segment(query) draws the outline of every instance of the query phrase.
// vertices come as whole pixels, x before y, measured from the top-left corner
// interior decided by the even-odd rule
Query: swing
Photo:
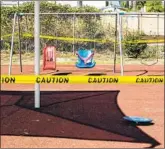
[[[43,50],[43,70],[56,70],[56,50],[55,46],[45,46]]]
[[[154,61],[150,63],[145,62],[146,59],[144,58],[141,59],[141,64],[148,66],[152,66],[157,64],[159,61],[158,54],[158,50],[156,53],[156,57],[155,61]]]
[[[156,48],[156,59],[152,62],[151,63],[146,63],[146,62],[144,62],[144,60],[148,60],[144,58],[141,59],[141,64],[146,65],[146,66],[153,66],[153,65],[156,65],[159,62],[159,54],[158,55],[159,45],[158,45],[158,37],[159,37],[159,14],[157,18],[157,48]],[[141,23],[141,26],[142,26],[142,23]],[[142,17],[142,16],[141,17]],[[142,22],[142,21],[141,21]]]
[[[93,59],[94,53],[92,50],[89,50],[81,48],[76,52],[76,54],[78,57],[78,61],[76,63],[76,67],[81,68],[93,68],[94,67],[96,63]]]

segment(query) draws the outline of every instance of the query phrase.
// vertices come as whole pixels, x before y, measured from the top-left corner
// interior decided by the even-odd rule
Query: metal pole
[[[20,65],[20,70],[22,73],[22,62],[21,49],[21,38],[20,31],[21,33],[20,22],[20,18],[18,14],[17,18],[18,25],[18,29],[19,37],[18,36],[19,40],[19,51]],[[19,14],[19,0],[18,2],[18,12]]]
[[[157,61],[158,63],[158,54],[159,50],[158,52],[159,48],[158,42],[159,38],[159,15],[157,15],[157,48],[156,53]]]
[[[39,75],[40,73],[40,17],[39,19],[40,15],[39,16],[40,8],[40,1],[35,1],[35,9],[34,7],[35,11],[34,9],[35,14],[34,23],[34,35],[35,51],[35,75]],[[35,108],[40,108],[40,84],[37,84],[36,82],[35,87]]]
[[[142,34],[142,29],[143,31],[142,24],[143,19],[141,14],[140,19],[140,34]]]
[[[105,5],[106,7],[109,6],[109,1],[105,1]]]
[[[94,50],[96,50],[96,42],[95,42],[96,30],[93,31],[95,31],[94,34]],[[97,25],[97,18],[95,13],[95,22]]]
[[[20,31],[21,33],[20,24],[20,20],[19,16],[17,17],[18,21],[18,26],[19,38],[18,36],[19,40],[19,51],[20,65],[20,70],[22,73],[22,62],[21,49],[21,38]]]
[[[26,16],[26,32],[28,32],[28,16]],[[28,40],[26,38],[26,54],[28,51]]]
[[[75,55],[75,39],[74,41],[75,37],[75,13],[73,16],[73,55]]]
[[[82,7],[83,4],[82,1],[77,1],[77,5],[78,7]]]
[[[121,76],[125,75],[124,74],[124,70],[123,59],[122,46],[122,40],[121,27],[121,17],[119,13],[118,14],[118,20],[119,34],[119,43],[120,57],[120,62],[121,72]]]
[[[58,15],[56,14],[63,15],[61,14],[65,15],[69,14],[70,15],[74,15],[72,14],[79,15],[83,14],[86,15],[84,14],[88,15],[86,14],[93,15],[95,14],[100,15],[115,15],[119,13],[117,12],[106,12],[108,13],[101,12],[97,13],[93,12],[86,12],[72,13],[57,13],[47,12],[45,13],[41,13],[39,14],[46,15]],[[145,15],[157,15],[158,14],[164,16],[164,13],[146,13],[140,12],[136,13],[130,12],[132,13],[124,13],[124,15],[129,15],[127,16],[132,15],[142,15],[140,14]],[[34,13],[21,13],[24,15],[34,15]]]
[[[116,71],[116,56],[117,42],[117,30],[118,24],[117,26],[118,20],[118,15],[116,15],[115,20],[115,37],[114,50],[114,64],[113,73],[117,72]]]
[[[9,75],[11,75],[12,62],[13,50],[14,44],[14,40],[15,26],[17,14],[15,12],[13,22],[13,29],[12,34],[11,45],[10,56],[9,69]]]
[[[59,20],[58,22],[59,18],[59,15],[57,13],[57,20],[56,33],[56,37],[58,37],[58,33],[57,35],[59,27],[59,22],[58,24]],[[56,48],[58,48],[58,40],[56,40]]]
[[[40,13],[40,15],[58,15],[56,14],[61,15],[68,15],[66,14],[70,15],[74,15],[72,14],[79,15],[95,15],[93,14],[102,15],[115,15],[118,13],[116,12],[111,12],[103,13],[105,12],[98,13],[92,12],[94,13],[89,12],[75,13],[53,13],[49,12],[51,13],[47,12],[49,13]],[[157,15],[158,14],[164,16],[164,13],[143,13],[139,12],[141,13],[125,13],[122,15],[129,15],[127,16],[134,15]],[[34,15],[34,13],[23,13],[23,15]]]
[[[140,16],[138,14],[138,34],[140,31]]]

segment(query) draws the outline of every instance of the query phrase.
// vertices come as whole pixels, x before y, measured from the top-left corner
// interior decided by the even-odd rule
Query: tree
[[[148,13],[149,12],[164,12],[164,7],[163,9],[162,1],[160,0],[156,0],[152,1],[147,1],[146,4]]]
[[[136,6],[137,9],[139,10],[145,6],[146,2],[147,1],[139,0],[141,1],[137,1]]]
[[[124,47],[124,51],[127,56],[133,58],[138,58],[141,54],[147,47],[147,43],[143,42],[145,43],[138,43],[137,40],[139,40],[143,38],[143,35],[141,34],[138,33],[140,32],[128,32],[128,34],[125,39],[125,44],[123,45]]]
[[[119,2],[122,3],[120,5],[125,8],[129,8],[129,1],[123,1]]]

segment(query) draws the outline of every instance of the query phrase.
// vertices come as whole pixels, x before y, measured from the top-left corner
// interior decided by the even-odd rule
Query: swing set
[[[112,15],[116,16],[115,23],[115,32],[114,51],[114,58],[113,71],[115,74],[116,68],[116,54],[117,48],[119,48],[120,56],[120,62],[121,76],[125,75],[124,74],[123,54],[122,44],[122,16],[125,15],[129,16],[134,14],[129,13],[125,14],[121,13],[115,13],[117,12],[113,13],[95,13],[95,15],[104,15],[102,16]],[[85,68],[92,68],[96,66],[96,63],[94,59],[94,53],[95,53],[92,49],[88,49],[79,47],[76,51],[77,61],[76,63],[75,61],[75,67],[82,69]],[[43,49],[43,70],[56,70],[56,46],[53,45],[49,46],[46,45]],[[20,21],[20,17],[25,16],[32,15],[35,13],[16,13],[14,14],[13,23],[13,28],[11,42],[10,58],[9,69],[9,75],[11,75],[12,60],[14,44],[14,37],[15,33],[16,19],[18,22],[18,26],[20,26]],[[67,15],[73,15],[73,42],[75,42],[75,29],[74,31],[75,23],[75,15],[93,15],[93,13],[61,13],[62,15],[66,14]],[[19,28],[19,34],[18,38],[19,42],[20,64],[20,69],[22,73],[22,68],[21,49],[21,42],[20,27]],[[150,64],[145,63],[143,60],[141,62],[142,64],[150,66],[154,65],[158,63],[158,54],[157,57],[156,61]],[[159,14],[157,14],[157,38],[159,35]],[[59,18],[60,13],[39,13],[42,15],[58,15]],[[142,18],[142,14],[136,13],[135,15],[141,16]],[[73,43],[73,50],[75,50],[75,46]],[[158,41],[157,43],[157,49],[158,47]]]

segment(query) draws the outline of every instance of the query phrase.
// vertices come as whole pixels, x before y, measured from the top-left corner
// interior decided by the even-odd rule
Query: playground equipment
[[[158,55],[159,48],[158,44],[159,32],[159,17],[160,17],[158,13],[157,15],[157,28],[156,26],[157,30],[156,39],[157,40],[156,51],[156,59],[152,61],[149,63],[144,62],[144,60],[148,59],[146,58],[141,60],[141,64],[145,65],[150,66],[157,64],[159,61],[159,53]],[[142,20],[141,22],[141,27],[142,25]],[[142,16],[141,15],[141,17],[142,17]]]
[[[162,13],[119,13],[113,12],[109,13],[40,13],[41,26],[40,39],[44,40],[53,42],[49,45],[56,45],[56,50],[58,51],[63,43],[63,48],[65,48],[65,44],[67,43],[70,50],[72,47],[73,53],[80,47],[84,47],[87,49],[94,49],[100,51],[99,47],[105,44],[109,44],[109,52],[110,48],[114,50],[113,59],[113,72],[116,73],[116,64],[117,52],[120,56],[120,68],[121,76],[125,75],[124,74],[124,68],[123,49],[124,39],[122,18],[131,16],[135,17],[151,15],[153,16],[157,15],[158,16],[165,15]],[[24,22],[28,27],[28,31],[26,27],[18,30],[20,36],[18,36],[19,41],[20,45],[21,45],[22,38],[30,40],[32,46],[33,45],[32,41],[34,37],[33,29],[30,23],[29,25],[29,20],[34,19],[29,16],[33,16],[34,13],[15,13],[13,20],[13,28],[11,44],[10,58],[9,71],[9,76],[11,73],[12,59],[14,44],[14,38],[16,31],[15,32],[16,26],[16,21],[20,16]],[[107,34],[108,35],[107,39],[96,33],[102,25],[104,26]],[[63,25],[72,30],[67,32],[65,36],[58,35],[61,29],[61,25],[63,28]],[[45,24],[41,20],[46,18],[46,19],[50,19],[50,25],[46,25],[46,28],[41,27]],[[19,46],[20,56],[20,68],[22,73],[21,46]],[[155,65],[158,61],[158,57],[157,60],[151,64],[147,64],[142,61],[142,64],[147,65]],[[55,32],[49,32],[49,28],[53,28]],[[89,22],[93,22],[96,24],[91,27]],[[85,28],[89,32],[84,33]],[[159,28],[159,21],[158,22],[157,28]],[[158,35],[159,37],[159,29],[157,30]],[[43,49],[42,44],[40,44],[42,50]],[[110,27],[107,25],[111,23]],[[157,49],[158,47],[158,41],[157,43]],[[43,44],[47,42],[44,41]],[[160,18],[159,16],[157,20]],[[90,43],[94,43],[93,45]],[[68,51],[67,47],[66,48]]]
[[[56,70],[56,50],[55,46],[46,46],[43,50],[43,70]]]
[[[91,68],[95,66],[96,62],[93,60],[94,52],[91,50],[83,49],[82,48],[78,49],[78,52],[76,53],[78,57],[78,61],[76,63],[76,67],[81,68]]]
[[[154,31],[154,40],[150,39],[148,43],[145,41],[149,46],[152,45],[152,46],[155,45],[155,46],[152,50],[152,51],[153,54],[155,50],[155,58],[152,59],[152,60],[148,57],[153,55],[151,53],[150,51],[148,51],[149,55],[144,57],[140,59],[141,64],[148,66],[152,66],[157,64],[159,61],[159,44],[162,44],[159,42],[160,30],[160,19],[165,17],[160,13],[155,13],[145,14],[141,13],[137,15],[131,15],[133,16],[126,15],[122,17],[125,18],[126,22],[126,37],[129,30],[128,24],[130,24],[128,20],[130,17],[133,20],[138,19],[137,20],[135,24],[132,24],[135,26],[133,30],[134,33],[134,30],[138,31],[139,34],[142,35],[144,31],[145,33],[146,25],[148,30],[149,29],[151,33],[153,28]],[[125,26],[124,21],[122,21],[122,28],[121,30],[123,34],[123,26]],[[153,19],[155,21],[154,23],[149,20],[147,19]],[[150,25],[151,27],[152,22],[154,24],[152,28],[149,28]],[[145,22],[145,25],[143,26],[144,23],[142,22]],[[141,40],[139,39],[138,39],[139,41]],[[133,22],[135,21],[131,21]],[[147,25],[146,24],[147,21]],[[154,41],[156,42],[153,42]]]
[[[95,49],[96,45],[96,43],[99,44],[104,44],[105,40],[103,43],[100,39],[82,39],[78,32],[80,32],[78,26],[80,22],[80,25],[82,21],[82,17],[83,15],[85,20],[86,19],[86,15],[89,16],[93,17],[96,20],[97,17],[101,15],[101,16],[105,16],[108,14],[100,13],[39,13],[44,16],[50,15],[57,16],[56,21],[54,24],[57,22],[60,22],[60,20],[57,20],[60,18],[60,14],[61,16],[65,15],[72,18],[73,17],[72,21],[73,29],[73,34],[72,38],[64,37],[58,37],[56,30],[55,33],[55,37],[51,36],[47,37],[43,36],[42,37],[40,36],[41,40],[42,38],[44,39],[48,38],[48,40],[56,40],[56,43],[62,41],[72,41],[73,50],[73,54],[76,48],[77,49],[82,46],[84,46],[84,42],[86,44],[85,48],[88,47],[88,49]],[[12,60],[14,44],[13,45],[15,33],[15,28],[16,23],[15,22],[16,18],[20,17],[20,16],[24,18],[30,15],[32,15],[35,13],[16,13],[14,14],[13,23],[13,28],[11,44],[10,58],[9,69],[9,75],[11,74]],[[28,34],[25,30],[21,32],[22,37],[26,38],[30,38],[32,39],[34,37],[33,34],[29,33]],[[115,38],[114,44],[115,42],[114,51],[114,58],[116,58],[117,44],[117,38]],[[117,18],[119,18],[120,15],[115,13],[111,13],[108,15],[112,15],[116,19],[116,23],[117,23],[118,23]],[[93,38],[95,38],[95,32],[97,31],[97,27],[95,30],[92,30],[93,35]],[[119,47],[120,51],[120,57],[122,57],[122,51],[121,46]],[[117,30],[121,29],[119,28],[120,29],[115,28],[115,34],[117,37]],[[123,75],[123,68],[121,68],[121,75]],[[77,18],[76,20],[76,15],[81,17],[79,19]],[[120,25],[115,24],[115,27],[119,27]],[[57,49],[56,47],[57,51],[59,46],[55,44],[52,45],[56,45]],[[41,34],[43,31],[42,26],[41,28]],[[116,64],[116,60],[114,60],[114,65]],[[22,69],[22,63],[20,63],[21,67]],[[91,46],[91,44],[92,43],[95,45]],[[114,70],[113,72],[115,73],[115,65]],[[22,61],[20,56],[20,62]],[[123,64],[121,64],[121,67],[123,67]],[[50,30],[48,29],[47,29],[48,31]],[[25,34],[23,33],[24,31],[25,33]],[[123,63],[123,61],[120,62]],[[113,41],[108,41],[111,42]],[[29,16],[28,18],[30,18]],[[20,36],[19,38],[21,38]],[[21,49],[19,50],[21,51]],[[21,52],[19,53],[21,54]],[[90,20],[90,17],[89,18]],[[27,24],[28,26],[28,23]]]
[[[151,123],[152,121],[152,119],[148,118],[141,117],[135,116],[126,116],[122,118],[125,118],[123,119],[127,121],[137,123],[135,124],[142,123]]]

